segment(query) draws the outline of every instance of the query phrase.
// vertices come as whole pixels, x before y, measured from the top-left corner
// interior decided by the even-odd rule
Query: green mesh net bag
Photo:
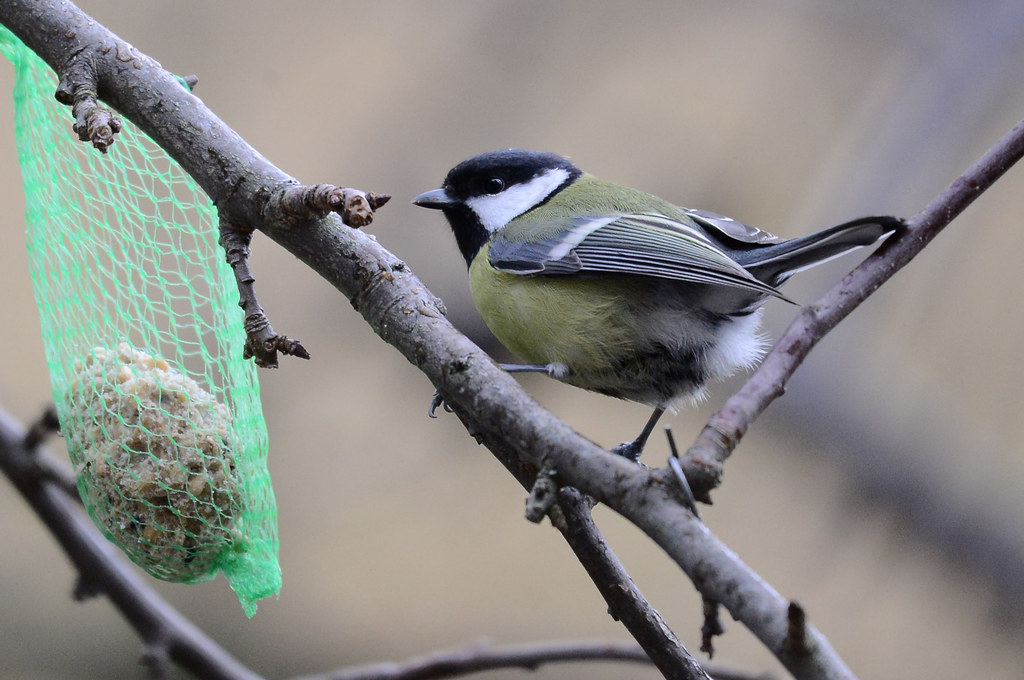
[[[215,213],[208,198],[165,153],[128,123],[106,156],[77,141],[70,128],[70,110],[54,101],[56,78],[51,70],[6,29],[0,27],[0,47],[16,68],[15,129],[26,199],[27,245],[56,407],[84,504],[97,527],[135,562],[156,578],[187,583],[209,580],[222,571],[250,617],[256,610],[256,600],[277,593],[280,587],[275,503],[266,464],[267,440],[254,365],[243,359],[244,332],[240,322],[233,276],[218,245]]]

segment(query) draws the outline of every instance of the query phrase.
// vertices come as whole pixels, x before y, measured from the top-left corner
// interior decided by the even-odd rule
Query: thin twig
[[[558,528],[608,604],[609,610],[640,644],[666,678],[685,680],[707,680],[707,674],[698,661],[690,654],[654,607],[647,601],[601,534],[591,515],[593,501],[571,487],[563,487],[558,494],[558,514],[552,518],[552,523]]]
[[[714,654],[714,637],[723,635],[726,632],[720,616],[720,607],[718,603],[704,596],[702,600],[704,617],[704,622],[701,628],[701,635],[702,641],[700,650],[712,658]]]
[[[438,651],[402,662],[378,663],[335,670],[327,673],[295,677],[290,680],[425,680],[439,678],[452,678],[479,672],[508,668],[535,670],[543,665],[567,662],[610,661],[650,663],[650,660],[638,645],[588,641],[570,641],[550,644],[494,645],[484,642],[464,647]],[[777,680],[776,676],[768,672],[758,673],[747,672],[717,664],[708,664],[706,668],[713,680]]]
[[[253,230],[228,219],[221,213],[219,243],[225,252],[227,262],[233,271],[239,293],[239,307],[243,310],[246,339],[243,352],[244,359],[253,358],[257,366],[268,368],[278,368],[278,353],[307,359],[311,356],[298,340],[277,334],[271,325],[255,293],[255,279],[249,267],[250,249]]]
[[[544,664],[589,661],[618,661],[649,664],[650,660],[640,647],[632,643],[623,644],[604,642],[581,641],[552,644],[528,644],[495,646],[484,642],[460,648],[438,651],[400,663],[382,663],[336,670],[323,674],[304,676],[292,680],[420,680],[457,677],[489,670],[512,668],[535,670]]]
[[[105,107],[99,104],[92,61],[87,58],[77,58],[81,55],[75,55],[67,62],[55,95],[58,102],[72,107],[74,119],[73,130],[78,134],[80,141],[87,142],[102,153],[106,153],[114,141],[116,134],[122,130],[122,124],[119,118]]]
[[[329,184],[307,185],[285,185],[268,202],[268,209],[272,210],[279,209],[299,224],[332,212],[338,213],[345,225],[355,228],[365,227],[372,223],[375,211],[390,201],[390,195],[339,187]]]
[[[25,448],[29,450],[33,450],[40,445],[51,435],[59,431],[60,425],[55,407],[52,404],[47,407],[39,418],[29,426],[23,441]]]
[[[25,460],[26,465],[30,463],[35,468],[37,475],[46,479],[58,486],[73,500],[81,502],[74,476],[65,466],[60,466],[49,457],[44,455],[39,455],[39,448],[49,435],[59,431],[59,423],[55,407],[51,404],[36,421],[30,425],[22,441],[22,447],[32,455],[31,460]]]
[[[527,520],[536,524],[540,523],[557,501],[558,484],[556,480],[557,474],[550,465],[545,464],[537,474],[526,501],[524,515]]]

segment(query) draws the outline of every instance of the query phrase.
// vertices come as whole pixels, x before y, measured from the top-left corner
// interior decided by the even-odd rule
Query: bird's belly
[[[621,303],[621,295],[596,286],[594,281],[528,277],[492,272],[488,277],[471,279],[471,288],[476,306],[490,329],[502,344],[524,361],[537,364],[559,363],[570,367],[577,373],[588,373],[599,366],[606,365],[618,355],[627,352],[634,343],[633,333],[617,317],[616,310]]]
[[[756,360],[760,350],[755,323],[739,332],[751,342],[734,338],[725,356],[718,350],[723,332],[738,335],[730,317],[708,317],[687,304],[680,295],[667,302],[659,284],[644,279],[609,281],[580,278],[535,277],[508,274],[474,266],[470,271],[470,283],[474,301],[486,324],[503,345],[525,362],[533,364],[560,364],[569,370],[562,380],[577,387],[655,406],[674,406],[701,398],[706,380],[723,377]]]

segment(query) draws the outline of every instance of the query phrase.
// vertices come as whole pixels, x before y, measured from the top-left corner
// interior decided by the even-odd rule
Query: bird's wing
[[[783,239],[770,233],[742,223],[731,218],[708,211],[691,209],[684,209],[685,213],[701,226],[716,233],[716,236],[723,236],[742,245],[768,245],[779,243]]]
[[[556,225],[555,236],[532,242],[508,240],[499,232],[490,244],[489,257],[491,265],[501,271],[523,275],[566,275],[598,273],[653,277],[686,282],[711,284],[745,289],[786,299],[777,289],[758,280],[705,235],[698,224],[674,219],[663,215],[642,213],[599,217],[568,218],[563,225]]]

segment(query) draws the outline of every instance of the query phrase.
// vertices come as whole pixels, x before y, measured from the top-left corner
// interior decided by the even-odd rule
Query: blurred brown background
[[[201,76],[196,94],[266,156],[304,182],[329,182],[395,194],[371,230],[445,300],[455,323],[493,350],[468,297],[463,264],[440,216],[410,206],[412,195],[436,186],[454,163],[485,150],[515,145],[561,152],[594,174],[791,236],[867,213],[913,214],[1024,115],[1024,16],[1017,1],[784,2],[240,2],[81,0],[83,9],[173,72]],[[1019,678],[1024,660],[1024,466],[1019,253],[1024,249],[1024,173],[1017,167],[822,344],[735,454],[705,521],[782,594],[799,600],[854,670],[866,678]],[[254,269],[262,302],[277,330],[301,338],[314,357],[261,374],[280,520],[284,590],[249,622],[222,578],[200,586],[159,585],[160,591],[237,656],[271,678],[409,656],[486,637],[499,643],[589,637],[626,639],[554,530],[522,520],[523,491],[450,417],[425,418],[432,387],[412,366],[373,336],[339,294],[266,239],[257,236]],[[0,487],[0,678],[140,677],[139,642],[106,601],[71,602],[74,574],[52,539],[4,481]],[[8,97],[0,107],[0,269],[6,362],[0,368],[0,404],[25,421],[36,416],[50,397],[23,242],[23,204]],[[700,602],[689,582],[646,538],[606,510],[598,518],[635,579],[692,650],[699,646]],[[647,410],[529,376],[526,388],[581,432],[607,446],[632,437]],[[779,668],[745,630],[732,623],[715,659],[751,670]],[[655,672],[633,666],[548,666],[536,678],[654,678]],[[855,256],[805,274],[787,287],[787,294],[808,302],[857,261]],[[669,418],[679,438],[688,441],[730,391],[724,384],[704,407]],[[776,338],[794,311],[771,304],[768,323]],[[666,444],[656,439],[645,456],[661,465]],[[10,91],[14,69],[0,64],[0,90]]]

